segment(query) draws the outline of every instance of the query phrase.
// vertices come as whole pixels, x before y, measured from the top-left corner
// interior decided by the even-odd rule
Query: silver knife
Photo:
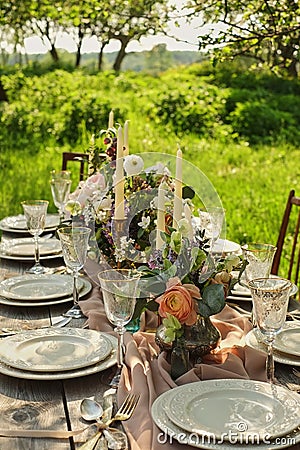
[[[103,395],[103,408],[104,412],[102,416],[101,421],[105,423],[112,417],[113,413],[114,405],[116,401],[116,394],[117,390],[115,388],[111,388],[107,390],[106,390]],[[100,437],[95,447],[94,446],[94,450],[108,450],[108,444],[106,439],[104,435],[100,433]]]

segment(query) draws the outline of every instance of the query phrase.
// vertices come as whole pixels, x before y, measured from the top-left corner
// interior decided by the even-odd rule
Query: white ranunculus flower
[[[144,162],[142,158],[140,156],[136,155],[129,155],[124,158],[124,169],[127,175],[129,176],[138,175],[143,170],[144,166]]]

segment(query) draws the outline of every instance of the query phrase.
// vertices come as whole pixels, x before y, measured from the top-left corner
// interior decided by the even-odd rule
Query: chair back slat
[[[277,248],[274,258],[271,273],[275,275],[279,274],[279,270],[280,264],[285,256],[288,255],[288,263],[287,278],[296,284],[299,282],[300,262],[300,242],[299,238],[300,224],[300,197],[295,197],[295,190],[291,190],[288,197],[282,221],[276,246]],[[290,251],[287,254],[287,245]],[[284,276],[286,275],[280,272],[280,275]],[[299,208],[298,213],[296,210]]]
[[[68,162],[73,161],[77,161],[80,163],[79,172],[79,179],[80,181],[84,179],[85,175],[85,166],[88,161],[88,155],[84,153],[67,152],[63,152],[62,157],[62,170],[67,170],[68,168]]]

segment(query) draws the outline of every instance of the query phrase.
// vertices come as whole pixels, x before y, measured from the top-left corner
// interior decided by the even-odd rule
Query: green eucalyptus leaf
[[[207,317],[211,315],[216,314],[223,309],[225,305],[225,301],[224,288],[222,284],[210,284],[203,289],[202,296],[202,300],[198,301],[200,314],[204,316],[202,317]],[[203,308],[204,315],[200,312],[201,308]]]

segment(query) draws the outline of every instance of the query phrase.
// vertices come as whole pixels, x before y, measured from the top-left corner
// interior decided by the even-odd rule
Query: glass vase
[[[201,361],[201,357],[209,353],[218,346],[221,339],[220,331],[212,324],[210,317],[205,318],[199,315],[198,315],[196,323],[191,326],[185,326],[183,336],[185,343],[185,345],[189,353],[189,359],[192,364],[193,365]],[[163,324],[157,328],[155,340],[161,350],[167,352],[167,359],[170,361],[171,354],[173,346],[171,342],[166,342],[165,335],[165,328]]]

